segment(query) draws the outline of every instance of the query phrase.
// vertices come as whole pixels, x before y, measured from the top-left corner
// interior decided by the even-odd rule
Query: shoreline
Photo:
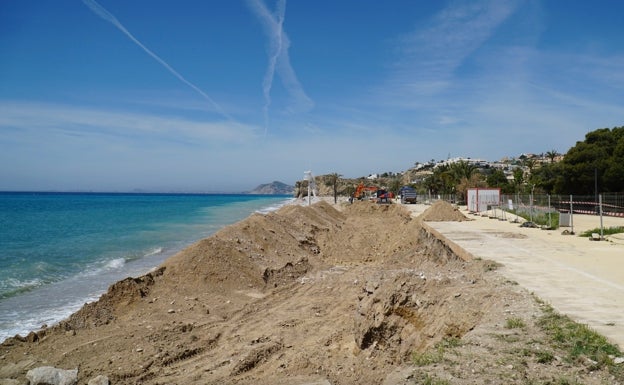
[[[144,263],[137,267],[131,265],[137,260],[126,264],[133,269],[122,273],[117,273],[118,278],[111,280],[99,290],[86,297],[86,301],[80,300],[78,304],[70,305],[70,310],[59,312],[64,315],[49,322],[41,322],[44,326],[51,327],[66,319],[81,308],[84,304],[96,301],[106,292],[107,287],[128,277],[138,277],[154,270],[166,262],[170,258],[203,239],[203,238],[181,246],[176,249],[168,250],[159,257],[157,262]],[[624,269],[619,267],[619,262],[611,253],[605,265],[594,259],[587,263],[581,259],[580,255],[571,255],[572,270],[580,269],[589,273],[579,273],[583,275],[590,275],[591,279],[600,281],[605,276],[604,284],[620,291],[624,291]],[[234,225],[247,219],[256,213],[264,215],[276,211],[285,206],[300,206],[304,207],[322,202],[327,203],[338,210],[342,210],[344,205],[350,204],[348,198],[339,196],[336,204],[332,196],[312,196],[309,205],[307,197],[286,199],[280,204],[268,206],[264,209],[256,210],[238,221],[223,226],[215,232],[227,226]],[[470,259],[473,255],[470,251],[474,246],[454,239],[452,232],[443,226],[436,226],[436,221],[427,223],[425,228],[435,237],[448,244],[457,256],[468,255],[463,259]],[[595,215],[576,214],[574,225],[577,234],[584,231],[593,229],[599,225],[600,218]],[[401,204],[397,202],[392,203],[405,207],[416,217],[423,213],[432,204]],[[479,214],[469,213],[465,207],[460,210],[471,220],[488,219],[493,223],[501,220],[493,220],[494,213],[486,212]],[[624,226],[624,218],[616,217],[603,217],[604,227],[615,226]],[[6,339],[18,335],[25,335],[34,331],[41,330],[41,327],[34,327],[0,337],[0,343]],[[565,240],[575,240],[576,247],[588,245],[583,242],[577,242],[588,238],[573,237],[567,236]],[[490,259],[497,260],[487,252],[477,251],[474,255],[480,259],[483,254]],[[528,235],[539,234],[540,229],[520,229]],[[612,244],[624,244],[624,237],[617,236],[613,239]],[[36,295],[49,287],[43,287],[27,293],[27,295]],[[5,298],[6,302],[20,301],[20,296]],[[542,232],[550,236],[563,230],[559,229]],[[618,344],[624,347],[624,337],[618,337]],[[518,226],[510,220],[505,220],[503,224]],[[62,285],[62,281],[53,284],[53,286]],[[583,323],[585,317],[577,317]],[[563,269],[571,269],[567,265]],[[601,325],[596,325],[601,329]],[[519,218],[521,223],[523,219]]]
[[[557,359],[556,366],[525,355],[532,369],[522,373],[524,366],[493,364],[514,359],[509,352],[543,343],[547,337],[535,324],[543,310],[524,286],[511,283],[505,267],[495,270],[492,263],[464,245],[468,231],[480,223],[496,224],[494,231],[482,230],[482,234],[517,234],[495,228],[503,224],[487,219],[460,222],[453,207],[404,205],[380,205],[369,202],[333,205],[333,197],[323,197],[307,207],[307,200],[293,201],[276,212],[245,218],[184,249],[148,275],[118,281],[97,303],[89,304],[56,327],[3,343],[5,354],[0,357],[0,377],[22,379],[28,369],[45,364],[67,369],[79,366],[79,383],[84,383],[98,375],[106,375],[113,383],[178,384],[313,384],[354,385],[366,382],[386,385],[417,384],[428,378],[454,378],[460,384],[505,381],[511,384],[522,384],[528,378],[538,382],[569,375],[581,380],[611,377],[604,369],[589,371],[586,365]],[[458,353],[431,365],[414,365],[414,357],[429,352],[450,339],[459,341]],[[433,236],[415,217],[419,209],[439,210],[432,216],[448,222],[426,222],[426,226],[436,229],[439,236]],[[504,322],[512,316],[527,324],[520,330],[507,330]],[[458,256],[449,241],[461,246],[466,255]],[[530,239],[510,236],[501,237],[502,242]],[[462,230],[458,231],[443,227],[450,224]],[[498,336],[514,336],[514,340],[504,340]],[[542,344],[537,350],[552,349]],[[3,373],[2,365],[13,369]]]
[[[0,302],[0,314],[8,315],[5,327],[0,333],[0,343],[7,339],[17,335],[24,336],[43,329],[57,325],[82,308],[85,304],[97,301],[108,289],[112,285],[128,277],[139,277],[156,269],[174,255],[204,238],[209,237],[217,231],[224,227],[241,221],[256,213],[265,214],[277,210],[285,205],[291,204],[292,199],[287,196],[278,196],[275,201],[248,212],[247,216],[230,223],[226,223],[212,230],[210,234],[186,242],[176,241],[166,249],[159,247],[158,253],[150,252],[146,253],[142,258],[135,258],[127,260],[120,264],[113,261],[107,263],[65,278],[59,281],[53,282],[4,298]],[[48,196],[61,195],[82,196],[86,193],[25,192],[21,194],[42,194]],[[87,193],[88,195],[121,196],[130,195],[134,196],[147,195],[144,193],[99,193]],[[168,193],[148,194],[161,197],[173,195]],[[224,195],[222,194],[172,194],[176,195]],[[246,196],[250,194],[227,194]],[[261,197],[275,197],[267,194]]]

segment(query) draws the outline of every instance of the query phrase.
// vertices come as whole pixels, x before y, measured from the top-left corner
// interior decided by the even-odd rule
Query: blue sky
[[[275,179],[292,185],[309,169],[316,175],[336,172],[348,178],[408,169],[417,162],[459,156],[494,160],[527,152],[566,151],[592,129],[624,125],[624,1],[495,0],[455,1],[263,0],[83,0],[0,0],[0,190],[189,191],[228,192],[244,191]]]

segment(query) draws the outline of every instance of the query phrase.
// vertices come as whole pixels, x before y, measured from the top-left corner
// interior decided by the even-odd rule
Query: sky
[[[495,0],[440,1],[410,0],[367,1],[355,0],[57,0],[0,0],[0,190],[241,192],[276,180],[293,185],[309,170],[315,175],[337,173],[347,178],[407,170],[416,163],[462,156],[493,161],[509,156],[554,150],[564,153],[591,130],[624,125],[624,1]]]

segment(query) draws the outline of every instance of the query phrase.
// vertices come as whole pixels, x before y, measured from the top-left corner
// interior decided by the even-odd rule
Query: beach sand
[[[79,384],[105,374],[113,384],[418,384],[440,378],[454,384],[500,383],[521,384],[571,379],[587,384],[617,383],[610,372],[590,361],[566,360],[565,352],[547,342],[549,338],[537,324],[545,306],[534,299],[532,291],[559,309],[569,287],[559,288],[557,284],[598,277],[586,295],[588,306],[576,302],[581,318],[570,309],[576,319],[597,320],[609,330],[621,330],[620,310],[618,300],[610,296],[611,286],[597,286],[597,282],[619,283],[616,268],[600,267],[599,263],[582,264],[588,256],[579,252],[585,246],[594,248],[590,255],[599,261],[608,260],[603,251],[622,247],[536,230],[485,218],[468,216],[444,202],[430,206],[362,202],[331,204],[332,198],[316,198],[313,206],[301,201],[265,215],[255,214],[181,251],[149,274],[116,282],[100,300],[86,305],[67,320],[24,337],[10,338],[0,346],[0,384],[23,384],[27,370],[41,366],[78,370]],[[511,318],[523,325],[514,329],[506,326]],[[549,240],[562,238],[557,247]],[[557,258],[547,253],[562,252]],[[599,298],[612,301],[601,305]],[[593,296],[589,291],[605,290]],[[438,222],[421,221],[425,217]],[[617,342],[617,333],[609,336]]]

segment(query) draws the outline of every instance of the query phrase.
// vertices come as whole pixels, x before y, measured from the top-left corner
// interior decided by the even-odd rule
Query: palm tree
[[[550,159],[550,163],[554,163],[554,159],[560,154],[555,150],[554,149],[547,152],[546,151],[546,156]]]
[[[449,170],[454,179],[453,184],[455,191],[459,196],[459,202],[464,200],[467,189],[473,187],[480,187],[481,183],[481,179],[476,166],[464,161],[459,161],[451,165]]]
[[[465,178],[465,179],[470,180],[473,175],[477,170],[476,166],[465,161],[461,161],[454,163],[450,166],[450,170],[457,181],[460,181]]]
[[[301,181],[296,181],[295,184],[295,190],[296,198],[300,198],[302,194],[303,184],[303,182]]]
[[[338,181],[343,176],[337,173],[332,173],[325,176],[325,183],[327,186],[331,186],[333,189],[334,201],[335,205],[337,203],[338,185]]]

